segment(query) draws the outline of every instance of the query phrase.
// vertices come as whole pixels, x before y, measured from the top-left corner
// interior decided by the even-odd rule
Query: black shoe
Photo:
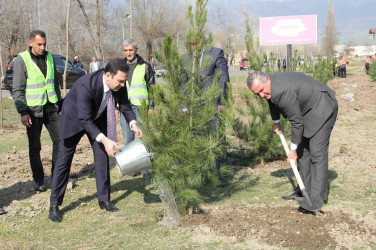
[[[0,215],[6,214],[7,213],[4,209],[0,207]]]
[[[316,215],[316,212],[315,211],[311,211],[304,208],[300,206],[298,207],[298,211],[304,214],[307,214]]]
[[[282,196],[282,199],[287,200],[295,200],[296,198],[303,197],[302,193],[298,192],[294,192],[294,193],[288,196]]]
[[[58,207],[57,205],[53,205],[55,206],[51,206],[49,212],[49,219],[54,222],[58,223],[62,221],[62,217]]]
[[[43,183],[36,183],[34,187],[34,191],[39,192],[45,192],[47,189],[46,185]]]
[[[102,209],[106,209],[106,211],[113,212],[115,212],[119,210],[111,201],[104,201],[102,202],[97,202],[99,203],[99,207]]]

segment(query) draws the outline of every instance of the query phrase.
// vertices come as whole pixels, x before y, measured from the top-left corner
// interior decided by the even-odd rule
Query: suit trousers
[[[334,111],[321,128],[310,138],[303,137],[302,142],[298,146],[297,150],[298,158],[298,168],[304,184],[308,193],[313,196],[316,195],[320,197],[325,201],[328,200],[328,158],[329,142],[331,133],[337,118],[338,108],[337,102],[333,100],[335,103]]]
[[[63,200],[66,188],[68,183],[72,160],[75,152],[76,147],[82,137],[85,133],[85,131],[81,131],[81,132],[71,137],[59,140],[59,147],[58,156],[52,180],[51,190],[50,205],[62,205]],[[100,202],[110,200],[110,183],[109,160],[108,156],[102,143],[100,143],[92,139],[88,136],[94,155],[96,179],[97,195]]]
[[[51,175],[53,172],[55,163],[57,159],[59,138],[59,115],[56,108],[54,104],[48,102],[48,103],[43,106],[43,117],[36,117],[33,115],[30,116],[32,121],[31,127],[27,127],[27,133],[29,145],[29,159],[34,181],[37,183],[42,184],[44,181],[44,172],[42,163],[40,155],[41,147],[41,143],[40,138],[43,125],[46,127],[51,139],[53,143],[52,158],[52,162]]]

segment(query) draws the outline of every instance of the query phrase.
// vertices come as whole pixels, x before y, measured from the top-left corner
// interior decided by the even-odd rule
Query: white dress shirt
[[[104,92],[100,107],[98,111],[97,115],[95,118],[95,120],[99,118],[102,114],[106,108],[108,101],[110,91],[111,91],[105,82],[105,75],[103,75],[103,86]],[[101,133],[96,137],[96,141],[100,142],[103,137],[105,137],[106,136],[102,133]],[[132,120],[129,124],[130,128],[132,128],[132,125],[137,122],[135,121],[137,120]]]

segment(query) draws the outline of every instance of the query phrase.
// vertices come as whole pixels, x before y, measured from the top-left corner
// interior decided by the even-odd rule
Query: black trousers
[[[59,145],[58,157],[52,180],[51,189],[50,205],[62,205],[65,192],[68,182],[72,161],[77,145],[86,132],[83,130],[77,134],[68,138],[62,139],[60,140]],[[96,181],[98,201],[110,201],[110,182],[109,159],[103,144],[96,141],[87,136],[93,149],[95,166]]]
[[[338,106],[335,102],[335,108],[332,114],[314,136],[307,138],[303,137],[302,142],[298,146],[297,150],[298,158],[298,167],[300,175],[308,193],[313,196],[316,195],[320,197],[325,201],[328,200],[328,153],[330,136],[336,120],[338,112]]]
[[[341,68],[341,67],[338,69],[339,73],[338,73],[340,78],[346,78],[346,67]]]
[[[27,127],[27,133],[29,145],[29,159],[34,181],[37,183],[44,183],[44,173],[41,158],[40,156],[41,146],[40,138],[43,125],[47,128],[51,139],[53,143],[52,158],[52,167],[51,172],[52,174],[56,162],[58,150],[59,134],[59,115],[57,109],[54,104],[48,102],[43,108],[43,117],[35,117],[32,113],[31,116],[32,123],[31,128]]]

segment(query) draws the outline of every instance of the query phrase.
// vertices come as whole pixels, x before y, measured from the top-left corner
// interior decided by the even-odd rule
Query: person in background
[[[333,73],[333,77],[339,76],[338,75],[338,61],[336,57],[334,55],[331,62],[331,64]]]
[[[287,66],[287,64],[286,59],[283,59],[282,64],[283,70],[285,73]]]
[[[126,82],[129,100],[137,121],[142,125],[142,121],[139,112],[139,108],[144,100],[149,108],[148,114],[152,114],[154,105],[153,101],[149,97],[149,90],[151,86],[155,84],[155,79],[154,72],[150,64],[143,59],[138,53],[138,44],[134,39],[130,38],[125,40],[123,44],[124,54],[124,59],[129,66],[129,76],[127,82]],[[124,145],[126,145],[133,141],[135,137],[133,132],[126,123],[124,116],[120,113],[120,123],[122,128],[124,141]],[[147,170],[140,171],[145,179],[147,176]]]
[[[347,59],[342,56],[341,55],[338,61],[338,73],[340,78],[346,78],[346,67],[348,63]]]
[[[52,163],[51,174],[53,172],[57,157],[58,152],[59,132],[59,117],[58,110],[62,99],[58,79],[59,79],[52,54],[45,49],[47,43],[46,34],[40,30],[35,30],[30,33],[29,44],[29,48],[25,51],[19,54],[14,63],[14,67],[12,96],[14,100],[16,108],[21,117],[21,122],[26,128],[29,146],[29,156],[30,164],[35,184],[34,190],[41,192],[48,190],[44,182],[45,176],[40,155],[41,147],[41,142],[40,138],[43,125],[46,127],[53,144],[52,153]]]
[[[116,123],[115,110],[117,103],[121,112],[124,116],[128,125],[134,132],[137,137],[142,136],[142,132],[138,127],[128,99],[125,84],[128,74],[129,66],[120,58],[116,58],[109,61],[105,68],[86,75],[80,78],[74,85],[65,98],[60,120],[60,130],[59,152],[52,180],[50,202],[49,219],[55,222],[62,222],[62,216],[59,208],[62,204],[66,188],[68,183],[70,170],[72,161],[76,147],[82,137],[86,134],[93,150],[94,157],[98,203],[100,208],[110,212],[115,212],[119,210],[110,200],[110,182],[109,157],[114,157],[114,149],[120,149],[116,142]]]
[[[280,71],[281,65],[281,61],[278,57],[277,63],[278,71]]]
[[[77,55],[76,57],[75,55],[74,60],[73,62],[74,66],[79,67],[83,69],[84,69],[83,64],[79,59]]]
[[[220,74],[219,80],[221,92],[220,93],[217,100],[217,105],[216,112],[223,112],[225,108],[224,101],[228,99],[227,93],[228,85],[229,81],[230,83],[228,68],[228,62],[225,57],[223,49],[218,48],[214,47],[202,53],[200,61],[200,68],[207,57],[210,57],[210,62],[207,67],[202,69],[201,74],[204,80],[202,91],[204,91],[212,86],[217,70]],[[214,118],[210,121],[210,126],[213,133],[217,131],[217,128],[222,122],[218,114],[216,114]],[[226,152],[223,152],[223,156],[216,159],[216,169],[220,174],[220,168],[227,163]],[[182,74],[182,82],[181,86],[183,90],[185,85],[188,82],[191,76],[190,76],[189,72],[185,71]],[[220,175],[220,182],[219,187],[224,187],[228,185],[228,180]],[[189,60],[191,60],[192,55],[188,53],[184,55],[183,63],[189,66]],[[203,43],[208,36],[210,35],[206,33]],[[187,108],[183,108],[184,113],[188,111]]]
[[[96,60],[96,57],[94,57],[93,56],[92,61],[89,66],[89,73],[91,73],[100,69],[101,67],[101,66],[100,62]]]
[[[372,57],[371,56],[367,56],[365,60],[365,67],[366,73],[368,76],[370,66],[372,61]]]

